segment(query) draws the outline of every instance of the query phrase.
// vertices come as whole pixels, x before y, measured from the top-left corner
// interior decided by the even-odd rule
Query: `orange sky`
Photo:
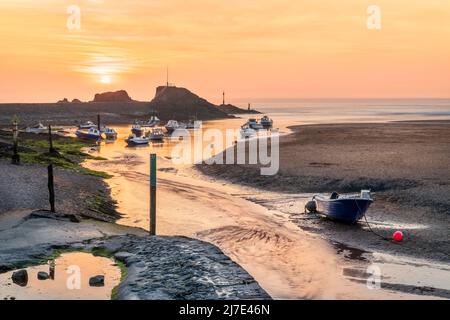
[[[165,83],[166,66],[170,66],[171,82],[190,89],[214,102],[220,102],[223,88],[230,100],[267,98],[450,97],[450,0],[377,0],[373,1],[353,0],[156,0],[0,0],[0,102],[52,102],[62,98],[90,100],[96,92],[126,89],[134,99],[151,100],[157,85]],[[382,30],[367,30],[367,7],[372,4],[380,6],[382,13]],[[68,6],[73,4],[81,7],[81,30],[68,30],[66,26]]]

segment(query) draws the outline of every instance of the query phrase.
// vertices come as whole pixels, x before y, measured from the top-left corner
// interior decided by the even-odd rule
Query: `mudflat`
[[[259,191],[248,199],[290,214],[293,221],[306,230],[326,236],[332,240],[365,250],[380,251],[389,251],[421,257],[448,261],[450,222],[450,121],[419,121],[365,124],[334,124],[299,126],[292,127],[292,134],[280,138],[280,170],[275,176],[260,176],[259,165],[203,165],[198,167],[203,173],[255,188]],[[406,239],[402,245],[391,245],[369,232],[367,226],[361,221],[358,226],[348,226],[322,219],[314,219],[309,215],[303,214],[305,202],[314,194],[336,191],[342,193],[358,192],[362,189],[371,189],[375,200],[367,215],[372,228],[377,232],[390,237],[392,230],[400,229],[404,231]]]

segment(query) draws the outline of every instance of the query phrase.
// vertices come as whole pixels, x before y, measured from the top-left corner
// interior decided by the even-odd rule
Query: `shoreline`
[[[296,235],[294,230],[284,230],[284,229],[269,231],[268,226],[275,227],[285,219],[280,220],[274,219],[266,213],[259,213],[260,210],[256,210],[247,217],[241,217],[246,221],[250,222],[253,219],[266,219],[271,224],[263,225],[252,225],[251,229],[247,229],[245,225],[240,225],[237,227],[231,225],[214,229],[206,229],[196,234],[195,238],[213,243],[221,248],[223,252],[241,265],[252,274],[262,272],[266,273],[267,269],[255,270],[251,264],[253,251],[238,253],[241,245],[246,246],[247,241],[263,250],[267,249],[263,246],[259,247],[263,243],[254,241],[258,239],[271,244],[275,241],[276,246],[282,245],[282,250],[277,254],[280,255],[285,250],[292,253],[299,250],[299,247],[294,246],[295,243],[306,242],[303,246],[302,253],[310,257],[312,261],[302,266],[297,265],[293,268],[300,274],[307,272],[303,277],[312,276],[315,278],[323,274],[316,269],[318,265],[313,263],[313,261],[318,261],[327,257],[331,257],[333,261],[329,263],[328,267],[323,267],[330,273],[329,276],[337,271],[335,275],[340,278],[332,280],[343,285],[348,286],[339,275],[339,271],[342,267],[344,275],[349,274],[354,275],[359,273],[364,275],[364,271],[355,267],[354,259],[351,257],[351,263],[346,263],[342,264],[341,256],[358,256],[358,253],[351,247],[340,246],[346,241],[339,241],[334,250],[343,254],[338,254],[338,261],[334,261],[335,253],[330,251],[325,244],[318,246],[318,239],[314,240],[314,236],[309,240],[307,235]],[[281,204],[277,202],[280,198],[278,193],[273,193],[276,201],[269,201],[272,199],[267,199],[267,192],[262,193],[252,191],[248,194],[241,194],[236,197],[243,199],[242,205],[246,205],[248,209],[252,210],[249,201],[255,203],[254,206],[261,206],[269,209],[268,213],[270,214],[270,210],[274,210],[288,216],[291,223],[296,221],[292,218],[298,217],[298,203],[307,199],[303,194],[304,200],[298,197],[292,198],[292,193],[287,193]],[[376,297],[395,298],[403,297],[418,298],[413,294],[418,294],[424,297],[428,296],[435,297],[442,297],[446,298],[450,297],[450,293],[446,291],[426,292],[422,292],[414,287],[402,287],[398,284],[393,287],[387,287],[381,292],[372,296],[368,293],[364,293],[366,297]],[[302,298],[334,297],[333,290],[326,290],[326,294],[319,292],[323,289],[320,284],[323,280],[316,279],[313,281],[320,281],[315,285],[319,285],[317,289],[311,291],[311,284],[303,288],[299,288],[299,292],[305,292],[300,295],[296,293],[295,297]],[[178,189],[181,191],[192,184],[183,185],[183,180],[178,181],[178,179],[172,180],[176,175],[176,171],[170,171],[160,173],[163,178],[163,184],[168,183],[167,187],[171,189],[175,187],[175,193]],[[317,230],[317,225],[314,225],[314,221],[310,221],[314,229],[308,230],[308,225],[297,224],[297,228],[299,227],[308,233],[313,234],[324,233],[327,222],[321,220],[318,224],[324,228],[321,230]],[[187,198],[194,197],[198,197],[197,202],[202,202],[201,194],[201,190],[205,190],[205,186],[200,184],[192,194]],[[208,194],[222,198],[223,195],[215,194],[220,191],[220,181],[215,181],[214,185],[218,190],[215,191],[209,190]],[[370,253],[367,249],[372,249],[372,247],[365,247],[367,243],[363,243],[361,247],[367,251],[361,250],[359,255],[364,257]],[[340,234],[344,231],[350,231],[343,226],[339,226],[340,229],[333,229],[334,235]],[[351,295],[344,290],[335,297],[352,297],[355,298],[355,294]],[[238,205],[240,202],[235,200],[236,196],[231,194],[228,200],[233,202],[233,207]],[[353,277],[349,281],[357,282],[362,280],[359,277]],[[244,261],[240,260],[239,254],[244,254],[248,256]],[[234,244],[227,243],[225,239],[230,238],[231,234],[231,240],[235,239]],[[288,259],[282,262],[289,266],[290,260]],[[287,139],[292,138],[290,134],[280,139]],[[323,246],[323,249],[316,253],[313,252]],[[366,235],[366,230],[357,230],[357,232],[364,232]],[[379,248],[380,244],[375,243],[375,248]],[[202,174],[202,178],[206,179],[209,177]],[[283,292],[278,295],[286,298]],[[277,267],[276,263],[269,266],[271,267]],[[110,160],[118,162],[120,159]],[[332,273],[327,269],[331,267]],[[112,224],[120,228],[120,225]],[[281,243],[276,239],[282,239]],[[279,276],[275,272],[274,277]],[[294,208],[294,212],[289,211]],[[339,270],[334,270],[337,266]],[[362,234],[356,234],[357,237]],[[272,250],[279,247],[273,247]],[[337,285],[334,289],[339,288]],[[101,167],[100,163],[96,163]],[[189,204],[188,200],[185,204]],[[315,250],[311,249],[315,246]],[[192,216],[191,219],[196,219]],[[195,184],[198,182],[191,182]],[[276,281],[283,281],[281,279]]]
[[[450,132],[450,121],[414,121],[379,124],[357,123],[292,126],[293,133],[280,138],[280,172],[277,177],[259,177],[259,166],[237,165],[201,165],[195,167],[199,172],[222,183],[231,183],[241,186],[244,193],[241,197],[270,209],[280,211],[302,230],[319,235],[332,243],[343,244],[350,251],[379,252],[447,263],[450,244],[447,238],[450,222],[448,194],[450,187],[448,183],[448,157],[449,143],[444,141]],[[377,232],[389,236],[394,230],[403,230],[406,237],[403,243],[396,245],[381,240],[370,232],[363,221],[354,227],[302,214],[305,203],[316,193],[336,191],[343,192],[353,192],[370,187],[374,192],[375,204],[369,209],[368,218],[372,228]],[[352,157],[352,148],[360,148],[361,155]],[[295,163],[287,164],[287,159],[296,159]],[[392,141],[386,141],[392,137],[397,137]]]
[[[0,202],[0,238],[4,244],[0,249],[0,273],[41,264],[58,250],[79,251],[87,251],[104,247],[111,251],[111,256],[120,251],[128,253],[125,258],[121,258],[128,268],[127,277],[121,281],[116,293],[118,299],[270,299],[270,297],[247,272],[231,260],[219,249],[211,244],[184,237],[148,237],[147,232],[142,229],[123,226],[115,223],[119,215],[115,209],[115,202],[111,197],[111,191],[104,180],[104,176],[95,176],[59,167],[55,167],[56,206],[57,210],[56,215],[41,209],[48,206],[46,167],[41,163],[24,164],[20,166],[11,165],[8,159],[0,159],[0,171],[5,178],[0,183],[2,198]],[[166,282],[172,283],[170,289],[165,286]],[[23,152],[37,152],[34,148]],[[8,151],[3,154],[4,158],[8,157]],[[96,159],[86,154],[91,161]],[[175,268],[184,264],[186,268]],[[55,138],[63,141],[67,138]],[[142,286],[145,281],[148,285]]]

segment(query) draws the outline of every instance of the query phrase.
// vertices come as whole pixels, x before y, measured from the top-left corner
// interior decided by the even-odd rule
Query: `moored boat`
[[[250,127],[248,126],[250,125],[245,125],[241,127],[239,131],[241,136],[241,138],[245,139],[248,138],[254,137],[256,135],[256,131]]]
[[[150,140],[146,137],[141,136],[137,136],[133,134],[134,135],[130,135],[125,141],[126,141],[128,145],[144,145],[148,144]]]
[[[252,118],[253,119],[249,119],[247,123],[250,128],[255,130],[259,130],[264,129],[261,123],[259,123],[256,119]]]
[[[165,128],[169,134],[173,133],[175,130],[180,129],[186,129],[186,124],[179,122],[175,120],[169,120],[165,126]]]
[[[114,140],[117,139],[117,133],[114,129],[107,127],[105,127],[101,130],[104,135],[105,135],[106,139],[110,140]]]
[[[273,125],[273,120],[268,117],[269,116],[265,116],[260,119],[260,123],[264,129],[271,129]]]
[[[90,139],[99,140],[102,138],[102,134],[98,129],[94,128],[90,128],[89,130],[78,129],[76,132],[76,136],[83,139]]]
[[[146,132],[145,137],[153,141],[161,141],[163,140],[165,135],[164,134],[163,130],[159,128],[153,128]]]
[[[25,130],[25,132],[30,133],[40,134],[41,133],[47,133],[48,131],[48,127],[45,126],[41,123],[39,123],[34,126],[30,127],[27,127]]]
[[[144,128],[152,128],[158,126],[160,122],[160,120],[159,118],[155,116],[151,116],[151,118],[147,121],[138,121],[134,124],[137,124]]]
[[[363,190],[360,195],[341,196],[334,191],[331,196],[317,195],[312,198],[316,205],[316,211],[321,214],[322,214],[331,219],[349,223],[355,223],[361,219],[365,214],[370,206],[373,202],[369,191]]]
[[[83,123],[78,126],[80,130],[81,129],[86,129],[97,128],[97,125],[90,121],[86,121],[88,122]]]

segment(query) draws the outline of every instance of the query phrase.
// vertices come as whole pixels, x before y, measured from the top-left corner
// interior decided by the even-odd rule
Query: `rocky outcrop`
[[[233,105],[229,104],[223,104],[218,106],[218,108],[222,111],[228,114],[260,114],[260,112],[253,109],[243,109]]]
[[[120,103],[127,102],[134,102],[125,90],[119,90],[121,91],[100,93],[95,95],[93,102],[116,102]]]
[[[55,250],[82,251],[99,252],[123,262],[127,268],[127,278],[118,286],[117,299],[123,299],[270,299],[270,297],[247,272],[225,255],[214,245],[197,240],[184,237],[160,236],[150,237],[145,230],[108,223],[87,220],[83,223],[75,223],[59,219],[57,214],[53,220],[51,217],[27,219],[17,218],[14,224],[7,228],[0,229],[0,272],[6,272],[17,268],[41,263],[55,254]],[[16,284],[25,285],[28,279],[27,270],[20,270],[13,273]],[[89,285],[94,286],[102,286],[105,282],[103,274],[89,279]],[[21,241],[17,241],[20,234]]]
[[[65,103],[70,103],[68,99],[66,98],[63,99],[58,101],[57,103],[62,104],[62,103],[67,104]]]
[[[189,120],[189,118],[195,118],[199,120],[204,120],[226,118],[231,117],[230,113],[245,113],[244,110],[231,105],[227,108],[223,108],[208,101],[185,88],[170,86],[161,86],[156,88],[156,93],[154,98],[150,103],[151,110],[157,112],[159,117],[163,119],[168,118],[172,118],[178,120]],[[228,112],[232,110],[234,112]]]

